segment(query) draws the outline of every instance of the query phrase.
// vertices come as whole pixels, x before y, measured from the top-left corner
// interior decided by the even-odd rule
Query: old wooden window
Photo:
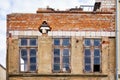
[[[84,71],[87,72],[100,72],[101,68],[100,70],[101,64],[101,39],[96,39],[86,38],[84,41]]]
[[[37,39],[35,38],[22,38],[21,37],[19,46],[20,50],[20,71],[25,72],[35,72],[37,69],[37,63],[36,59],[37,49]]]
[[[70,72],[70,39],[68,38],[54,38],[53,41],[53,72]]]

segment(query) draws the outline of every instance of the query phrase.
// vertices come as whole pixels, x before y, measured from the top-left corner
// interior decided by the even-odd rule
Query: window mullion
[[[61,47],[60,51],[61,57],[61,61],[60,68],[61,66],[61,71],[63,71],[63,49]]]
[[[27,71],[30,71],[30,57],[29,52],[30,54],[30,50],[31,49],[27,48],[27,55],[28,59],[27,57],[28,61],[27,66],[28,64],[27,68]]]
[[[92,73],[94,69],[94,48],[93,46],[91,52],[92,58],[91,56],[92,60],[91,58],[92,65],[91,63],[92,67]]]
[[[92,55],[91,60],[91,65],[92,71],[91,69],[92,73],[94,69],[94,39],[91,39],[91,57]]]
[[[62,61],[63,58],[62,51],[63,53],[62,48],[62,39],[60,39],[60,71],[62,71],[62,64],[63,66]]]

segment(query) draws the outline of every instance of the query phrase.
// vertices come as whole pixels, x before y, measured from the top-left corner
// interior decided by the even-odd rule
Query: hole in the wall
[[[80,40],[76,40],[76,43],[80,42],[78,41]]]

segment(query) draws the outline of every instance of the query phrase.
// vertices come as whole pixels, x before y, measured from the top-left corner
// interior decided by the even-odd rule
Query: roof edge
[[[0,64],[1,68],[2,67],[5,71],[6,69],[4,66]]]

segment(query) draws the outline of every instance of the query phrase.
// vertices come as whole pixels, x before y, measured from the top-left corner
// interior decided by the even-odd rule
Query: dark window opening
[[[97,11],[95,10],[100,9],[101,3],[102,2],[96,2],[94,6],[94,7],[93,11]]]
[[[94,72],[100,72],[100,65],[94,65]]]

